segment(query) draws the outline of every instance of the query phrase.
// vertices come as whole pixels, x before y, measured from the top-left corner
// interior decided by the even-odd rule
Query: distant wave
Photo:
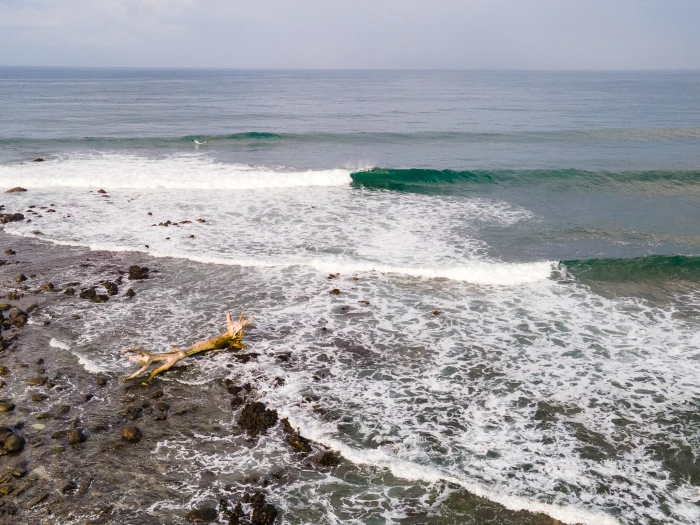
[[[673,256],[651,255],[642,257],[627,259],[595,259],[562,261],[561,263],[569,273],[578,279],[584,280],[608,282],[622,282],[629,281],[633,282],[652,281],[685,281],[700,282],[700,256],[685,256],[679,255]]]
[[[90,137],[56,137],[48,138],[10,137],[0,138],[0,145],[33,145],[38,148],[43,145],[124,146],[160,146],[193,144],[195,140],[204,141],[211,146],[221,146],[251,143],[261,146],[268,145],[272,146],[289,143],[349,143],[353,144],[446,142],[451,143],[574,143],[581,142],[660,142],[683,141],[700,142],[700,128],[612,128],[610,129],[501,132],[441,131],[402,132],[389,131],[371,132],[312,132],[294,133],[267,131],[248,131],[218,134],[192,134],[180,136],[149,137],[145,136],[123,137],[116,136]]]
[[[664,185],[669,187],[700,184],[700,171],[666,171],[662,170],[629,172],[596,172],[572,169],[528,170],[443,170],[416,168],[399,169],[374,168],[352,173],[352,178],[355,185],[369,188],[411,191],[439,191],[438,186],[446,187],[461,184],[497,184],[506,186],[517,185],[556,184],[569,188],[589,190],[634,184],[645,184]]]

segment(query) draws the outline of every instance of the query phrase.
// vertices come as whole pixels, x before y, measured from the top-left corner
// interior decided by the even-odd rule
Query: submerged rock
[[[250,436],[254,437],[261,433],[265,433],[267,429],[273,426],[277,423],[278,417],[276,410],[267,409],[263,403],[259,402],[253,402],[246,404],[242,411],[238,423],[241,427],[245,429]]]
[[[192,523],[209,523],[214,521],[218,519],[218,513],[216,509],[212,507],[204,507],[199,509],[195,509],[189,512],[186,516],[187,520]]]

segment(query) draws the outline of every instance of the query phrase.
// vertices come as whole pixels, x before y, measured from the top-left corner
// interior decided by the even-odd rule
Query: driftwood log
[[[186,349],[181,349],[175,346],[171,346],[172,352],[150,353],[139,347],[122,350],[121,355],[126,356],[129,360],[142,364],[141,368],[128,377],[120,376],[125,381],[139,377],[146,374],[148,367],[155,362],[166,362],[151,372],[145,383],[150,383],[155,376],[169,369],[181,360],[192,355],[207,351],[216,351],[231,348],[246,348],[242,341],[244,334],[243,328],[253,320],[253,318],[244,319],[244,312],[236,323],[229,313],[225,313],[228,327],[227,332],[213,338],[198,342]]]

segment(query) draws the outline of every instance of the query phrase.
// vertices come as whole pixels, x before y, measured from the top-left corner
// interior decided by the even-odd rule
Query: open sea
[[[434,523],[461,523],[448,501],[451,487],[461,487],[511,508],[543,511],[569,524],[692,524],[700,521],[700,72],[268,71],[0,68],[0,187],[24,186],[30,191],[3,198],[7,211],[25,211],[30,203],[52,203],[59,212],[4,226],[7,233],[96,250],[133,251],[172,261],[170,286],[156,297],[106,305],[99,317],[86,318],[78,338],[64,342],[92,370],[131,371],[117,351],[136,342],[154,351],[216,335],[201,328],[227,311],[245,311],[257,320],[245,339],[259,358],[231,370],[215,358],[200,361],[176,380],[195,386],[226,377],[259,384],[260,399],[310,438],[331,448],[359,468],[352,477],[308,473],[275,493],[272,502],[284,510],[283,523],[406,523],[421,504]],[[266,472],[290,460],[273,446],[193,448],[185,439],[161,442],[153,453],[182,458],[183,470]],[[282,352],[292,356],[285,364],[274,357]]]

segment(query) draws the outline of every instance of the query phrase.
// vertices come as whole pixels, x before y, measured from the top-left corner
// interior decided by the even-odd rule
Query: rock
[[[48,493],[42,492],[27,503],[26,508],[29,509],[43,502],[49,495]]]
[[[22,213],[10,213],[6,214],[0,214],[0,223],[5,224],[12,222],[24,221],[25,217]]]
[[[54,284],[49,282],[42,285],[41,285],[40,289],[44,291],[53,291],[54,289]]]
[[[107,291],[107,294],[111,296],[119,294],[118,293],[118,287],[115,283],[107,281],[108,282],[103,283],[103,285]]]
[[[130,420],[134,420],[141,416],[143,409],[137,406],[129,406],[119,414],[122,416]]]
[[[54,412],[57,415],[64,415],[66,414],[70,411],[71,407],[70,405],[63,404],[57,406]]]
[[[129,267],[129,280],[139,280],[148,278],[149,269],[146,267],[141,267],[137,265],[133,265]]]
[[[35,304],[31,304],[26,310],[27,313],[31,313],[35,311],[38,307],[38,304],[34,303]]]
[[[335,288],[330,291],[330,294],[336,295],[340,295],[341,293],[341,291],[339,289]]]
[[[155,408],[156,408],[161,411],[164,412],[169,410],[170,406],[167,402],[161,401],[155,404]]]
[[[75,289],[71,287],[68,287],[64,292],[65,295],[73,296],[75,293]]]
[[[9,312],[8,316],[11,322],[16,326],[21,327],[27,322],[28,318],[28,314],[18,308],[14,307]]]
[[[37,158],[32,161],[35,162],[43,162],[46,160],[40,157]]]
[[[97,375],[96,378],[97,385],[104,386],[107,384],[107,380],[104,376],[100,375]]]
[[[108,192],[103,189],[99,189],[98,191],[97,189],[97,193],[104,194],[105,194]]]
[[[135,296],[136,294],[133,289],[129,289],[126,293],[125,295],[127,298],[131,298]]]
[[[206,221],[205,219],[201,218],[197,219],[197,221],[201,223],[205,223]]]
[[[74,445],[80,444],[86,440],[86,436],[83,434],[82,430],[78,428],[71,431],[68,435],[68,440],[69,444]]]
[[[96,289],[94,287],[81,291],[81,292],[79,296],[81,299],[90,299],[90,300],[97,295]]]
[[[5,252],[5,254],[10,255],[14,255],[17,253],[12,249],[7,249]]]
[[[11,452],[15,452],[23,450],[25,443],[25,441],[23,437],[17,434],[11,434],[5,441],[4,446],[5,450]]]
[[[91,301],[97,303],[104,303],[110,300],[108,295],[101,294],[97,294],[91,298]]]
[[[161,397],[163,397],[164,394],[162,390],[157,390],[151,394],[150,397],[153,399],[157,399]]]
[[[0,404],[0,413],[3,413],[12,411],[15,409],[15,405],[11,402],[7,401],[1,401]]]
[[[28,383],[29,386],[41,386],[45,384],[47,380],[47,377],[42,376],[38,376],[29,380]]]
[[[263,403],[259,402],[253,402],[246,404],[242,411],[238,423],[242,427],[247,431],[249,435],[254,437],[261,433],[265,433],[267,429],[273,426],[277,423],[278,416],[276,411],[267,409]]]
[[[122,438],[125,440],[134,442],[139,440],[142,436],[142,434],[138,427],[124,427],[122,431]]]
[[[39,402],[41,402],[47,399],[48,399],[49,396],[45,394],[33,394],[31,397],[32,401]]]
[[[7,376],[10,372],[10,371],[7,367],[3,366],[0,366],[0,376]]]
[[[288,435],[286,441],[290,445],[296,450],[303,453],[310,453],[312,450],[310,440],[300,435],[298,431],[293,429],[287,418],[282,419],[283,429]]]
[[[27,280],[27,278],[24,274],[20,274],[15,277],[15,282],[22,282]]]
[[[216,509],[211,507],[205,507],[193,510],[189,512],[186,516],[187,520],[192,523],[209,523],[214,521],[218,519],[218,513]]]
[[[255,525],[272,525],[277,517],[278,512],[276,508],[270,504],[266,504],[265,497],[261,492],[256,492],[250,500],[253,510],[251,518],[251,523]]]
[[[326,451],[319,457],[315,460],[321,465],[330,467],[338,465],[340,461],[339,460],[338,456],[334,453],[330,451]]]
[[[56,431],[51,435],[52,439],[65,439],[68,434],[68,432],[66,431]]]
[[[19,187],[14,187],[10,189],[7,190],[6,193],[12,193],[25,192],[28,190],[24,188],[17,186]]]

